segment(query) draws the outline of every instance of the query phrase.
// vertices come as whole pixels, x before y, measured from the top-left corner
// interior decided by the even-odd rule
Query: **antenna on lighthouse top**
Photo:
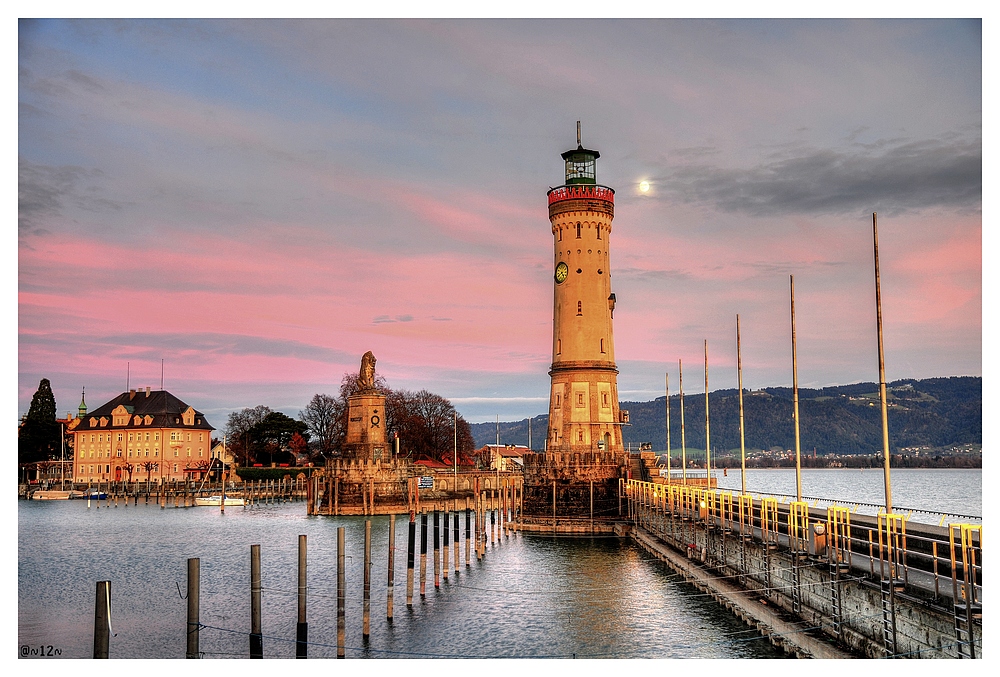
[[[577,120],[577,136],[578,146],[582,146],[581,135],[581,122]]]

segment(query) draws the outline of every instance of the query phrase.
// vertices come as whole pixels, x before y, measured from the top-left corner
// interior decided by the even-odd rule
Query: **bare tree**
[[[318,453],[324,457],[329,457],[333,452],[337,439],[337,434],[344,415],[345,403],[343,399],[324,394],[315,394],[304,410],[299,412],[299,418],[307,424],[310,433],[315,441]]]

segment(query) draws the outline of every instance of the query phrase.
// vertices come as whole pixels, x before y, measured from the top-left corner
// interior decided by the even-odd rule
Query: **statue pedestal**
[[[379,461],[388,461],[391,451],[386,442],[385,423],[385,397],[374,392],[369,392],[348,397],[348,423],[343,452],[345,458],[374,462]]]

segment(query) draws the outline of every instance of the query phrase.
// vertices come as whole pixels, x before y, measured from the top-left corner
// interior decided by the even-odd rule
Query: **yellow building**
[[[596,161],[600,152],[583,148],[578,139],[578,147],[562,154],[565,165],[565,184],[548,191],[548,209],[554,243],[554,296],[551,383],[547,451],[564,452],[623,452],[612,322],[616,299],[611,287],[610,252],[615,190],[596,184]]]
[[[147,388],[143,391],[129,390],[91,412],[81,404],[79,419],[72,432],[76,482],[122,481],[149,480],[155,482],[182,480],[186,477],[199,476],[209,467],[212,428],[203,415],[165,390],[154,391]]]

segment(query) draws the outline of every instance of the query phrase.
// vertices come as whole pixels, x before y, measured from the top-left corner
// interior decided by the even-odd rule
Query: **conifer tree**
[[[19,431],[18,446],[18,460],[20,464],[42,461],[57,457],[60,447],[60,427],[56,420],[56,404],[49,380],[42,378],[32,400],[29,410]]]

